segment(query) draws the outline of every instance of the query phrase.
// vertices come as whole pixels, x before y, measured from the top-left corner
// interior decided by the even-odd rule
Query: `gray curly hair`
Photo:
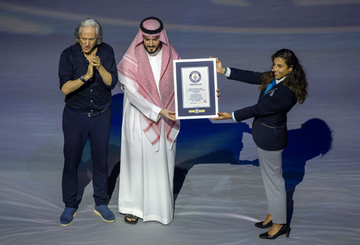
[[[98,45],[102,43],[103,33],[102,27],[101,26],[97,20],[90,18],[83,20],[75,30],[74,36],[75,34],[75,38],[76,36],[75,43],[78,44],[80,43],[80,35],[82,27],[90,26],[95,27],[96,30],[97,44]]]

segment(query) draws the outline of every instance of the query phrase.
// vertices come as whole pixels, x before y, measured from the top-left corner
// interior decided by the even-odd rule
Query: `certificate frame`
[[[175,107],[176,119],[196,119],[217,117],[218,109],[218,101],[216,93],[217,85],[216,60],[215,58],[205,58],[201,59],[187,59],[173,60],[175,103]]]

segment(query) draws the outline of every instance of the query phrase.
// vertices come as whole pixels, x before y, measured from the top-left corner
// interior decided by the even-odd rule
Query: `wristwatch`
[[[83,74],[80,78],[80,80],[84,82],[85,84],[87,82],[84,77]]]

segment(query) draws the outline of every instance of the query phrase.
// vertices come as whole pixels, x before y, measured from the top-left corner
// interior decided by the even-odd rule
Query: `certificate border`
[[[195,110],[197,108],[209,108],[211,107],[210,94],[210,90],[209,88],[210,84],[208,80],[209,80],[209,68],[208,66],[204,66],[188,67],[184,67],[184,66],[179,69],[180,70],[182,75],[184,75],[184,69],[195,71],[195,70],[198,72],[204,70],[205,67],[206,71],[206,74],[203,73],[205,72],[201,72],[201,75],[205,75],[206,79],[206,98],[208,99],[207,106],[203,106],[197,107],[196,105],[192,105],[187,107],[184,102],[186,95],[184,94],[189,87],[185,86],[183,86],[181,87],[182,91],[182,100],[181,102],[185,104],[182,104],[182,108],[190,110],[189,109]]]
[[[218,102],[216,94],[217,85],[216,62],[216,58],[206,58],[202,59],[187,59],[173,60],[174,85],[175,103],[175,107],[176,119],[197,119],[206,118],[217,117],[218,109]],[[210,107],[202,108],[204,107],[196,108],[182,108],[183,103],[182,84],[182,79],[181,68],[186,67],[198,67],[201,66],[207,66],[209,71],[209,81]]]

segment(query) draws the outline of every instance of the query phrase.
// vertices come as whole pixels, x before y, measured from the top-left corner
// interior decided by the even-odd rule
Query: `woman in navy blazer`
[[[286,147],[288,142],[287,125],[287,114],[298,101],[301,105],[304,102],[307,95],[307,81],[306,76],[296,56],[291,50],[285,49],[281,49],[274,54],[271,58],[273,63],[271,71],[262,73],[237,69],[233,68],[223,67],[220,61],[216,58],[217,68],[217,72],[226,76],[230,79],[252,84],[259,84],[260,93],[257,104],[241,109],[235,111],[231,114],[226,112],[218,113],[218,118],[211,118],[215,120],[232,119],[237,122],[250,118],[254,118],[252,126],[252,135],[257,147],[258,154],[263,181],[268,202],[268,214],[264,221],[256,223],[255,226],[259,228],[270,228],[267,232],[260,234],[260,238],[267,239],[275,239],[279,236],[285,234],[289,236],[290,228],[286,220],[286,197],[285,184],[282,174],[282,152]]]

